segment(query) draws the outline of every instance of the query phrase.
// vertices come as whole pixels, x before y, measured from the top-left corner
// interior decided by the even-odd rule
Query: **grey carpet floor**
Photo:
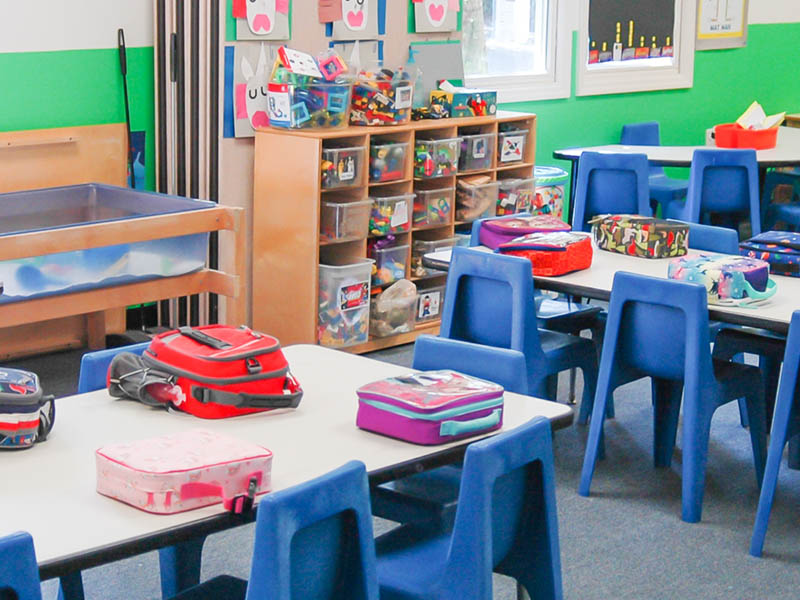
[[[712,425],[702,522],[691,525],[680,520],[680,440],[670,469],[655,469],[652,465],[652,417],[648,382],[642,380],[619,389],[615,397],[617,417],[606,426],[607,458],[596,467],[591,497],[579,497],[577,490],[587,430],[577,425],[555,433],[554,442],[562,568],[565,596],[569,599],[793,599],[800,598],[800,472],[787,470],[784,460],[763,557],[757,560],[747,553],[758,498],[748,433],[739,426],[737,407],[732,403],[718,411]],[[84,572],[88,599],[129,600],[159,597],[157,554],[151,553]],[[254,529],[250,526],[210,536],[204,551],[203,579],[224,573],[247,577]],[[37,367],[46,388],[60,394],[73,393],[78,352],[41,358],[39,364],[21,360],[17,366]],[[410,365],[411,346],[375,352],[371,357],[402,365]],[[497,577],[494,599],[510,600],[515,597],[512,583]],[[567,379],[563,373],[559,388],[559,401],[566,401]],[[45,598],[55,598],[54,582],[44,583]],[[376,532],[392,525],[376,519]]]

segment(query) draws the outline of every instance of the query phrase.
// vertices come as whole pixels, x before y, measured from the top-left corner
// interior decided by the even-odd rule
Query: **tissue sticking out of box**
[[[760,130],[778,127],[783,122],[786,112],[783,112],[767,116],[762,106],[755,100],[740,117],[736,120],[736,124],[745,129]]]

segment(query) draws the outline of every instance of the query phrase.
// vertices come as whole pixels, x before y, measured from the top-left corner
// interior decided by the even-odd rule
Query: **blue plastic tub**
[[[208,244],[208,232],[171,238],[81,250],[0,262],[0,281],[3,287],[0,302],[10,302],[48,295],[103,287],[162,277],[182,275],[205,267]],[[0,194],[0,237],[36,231],[49,230],[211,208],[214,203],[101,184],[86,184],[73,186]]]

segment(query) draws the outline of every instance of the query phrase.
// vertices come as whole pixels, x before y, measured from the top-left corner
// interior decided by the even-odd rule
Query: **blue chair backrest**
[[[658,121],[651,121],[647,122],[635,123],[624,125],[621,132],[620,143],[624,145],[634,145],[657,146],[661,145],[660,138],[660,127]],[[659,166],[651,165],[649,168],[649,175],[664,175],[664,169]]]
[[[586,221],[597,214],[637,214],[650,216],[652,212],[649,203],[649,163],[645,154],[583,152],[578,161],[578,167],[572,228],[577,231],[590,231]]]
[[[550,423],[542,417],[536,417],[527,423],[505,433],[469,444],[465,455],[457,509],[450,548],[449,565],[453,572],[464,571],[460,579],[470,580],[475,572],[490,572],[503,561],[530,559],[541,546],[541,536],[548,535],[542,521],[548,522],[555,537],[547,541],[556,564],[556,577],[560,571],[560,563],[553,481],[553,461]],[[488,593],[478,590],[474,597],[489,597]],[[546,506],[541,506],[541,493],[544,492]]]
[[[352,461],[337,469],[305,483],[264,496],[258,505],[253,558],[247,598],[269,598],[273,600],[378,600],[378,589],[368,483],[364,463]]]
[[[533,279],[529,261],[518,257],[506,256],[465,248],[455,247],[453,252],[447,279],[447,293],[445,297],[440,333],[441,337],[521,351],[528,362],[544,359],[536,322]]]
[[[41,600],[41,590],[38,567],[32,537],[27,532],[18,532],[0,538],[0,598],[10,597],[16,600]]]
[[[780,377],[780,382],[777,394],[778,398],[776,404],[782,403],[787,401],[781,399],[785,394],[789,394],[796,400],[800,397],[800,309],[793,312],[787,337],[783,366]]]
[[[758,167],[755,149],[696,149],[693,154],[684,219],[693,222],[700,222],[702,213],[713,212],[750,212],[752,233],[757,236],[761,231]]]
[[[704,251],[735,255],[739,253],[739,247],[738,232],[732,229],[717,226],[707,225],[696,223],[685,223],[689,228],[689,245],[691,249]]]
[[[472,247],[480,245],[480,240],[479,236],[482,223],[488,219],[501,219],[525,217],[531,216],[531,213],[527,212],[518,213],[499,217],[493,217],[483,218],[473,221],[471,229],[470,247]]]
[[[116,355],[122,352],[129,352],[141,355],[149,345],[149,341],[136,344],[100,350],[86,353],[82,356],[81,360],[78,385],[78,393],[84,393],[100,389],[106,387],[106,377],[110,363]]]
[[[601,359],[606,367],[606,361],[612,361],[607,367],[626,365],[641,374],[672,380],[684,380],[689,372],[711,373],[706,290],[703,285],[644,276],[618,271],[614,278],[608,312],[608,320]]]

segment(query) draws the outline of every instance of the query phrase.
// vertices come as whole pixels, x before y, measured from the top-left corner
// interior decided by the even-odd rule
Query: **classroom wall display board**
[[[447,273],[423,268],[421,255],[465,241],[473,219],[494,213],[499,202],[498,187],[503,181],[531,179],[534,167],[536,120],[535,114],[500,112],[497,117],[475,117],[420,121],[386,128],[350,127],[341,129],[289,131],[259,128],[255,140],[252,275],[253,326],[278,337],[284,344],[321,343],[359,353],[411,342],[421,333],[437,333]],[[403,277],[417,285],[414,325],[384,336],[380,311],[372,311],[375,296]],[[516,156],[507,152],[512,141],[520,151]]]
[[[748,9],[748,0],[699,0],[698,5],[696,49],[702,50],[732,48],[745,46],[747,41]]]
[[[675,23],[675,0],[591,0],[589,8],[589,48],[588,63],[667,57],[673,56],[674,27]]]
[[[232,7],[232,13],[236,21],[236,40],[287,40],[291,38],[291,0],[233,0]]]

